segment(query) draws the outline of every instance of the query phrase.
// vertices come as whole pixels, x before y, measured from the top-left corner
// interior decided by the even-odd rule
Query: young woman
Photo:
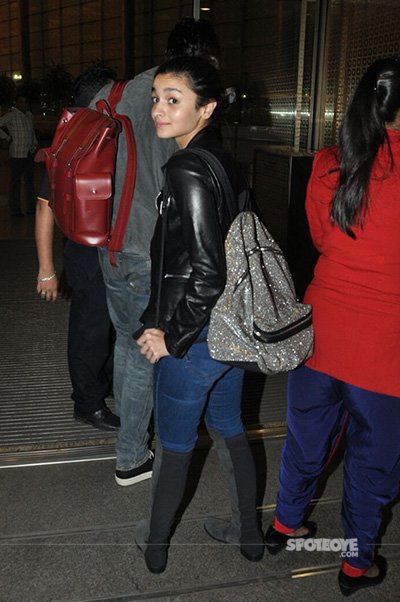
[[[324,149],[316,155],[306,201],[309,223],[315,245],[321,253],[304,300],[313,306],[315,354],[306,364],[289,375],[287,433],[282,459],[275,523],[267,532],[266,543],[270,552],[278,553],[293,534],[309,536],[309,529],[303,518],[336,435],[345,419],[347,445],[344,462],[342,521],[346,539],[358,539],[358,556],[344,561],[339,576],[339,584],[343,595],[349,595],[361,588],[379,584],[385,576],[385,561],[375,555],[382,508],[394,499],[399,491],[400,469],[400,258],[399,230],[400,216],[400,59],[386,58],[373,63],[361,79],[345,115],[339,147]]]
[[[263,553],[263,539],[257,524],[255,471],[253,461],[242,423],[240,408],[243,371],[215,361],[209,355],[206,338],[210,312],[223,290],[226,276],[224,241],[231,222],[229,211],[224,198],[206,163],[190,150],[197,148],[207,149],[217,157],[226,171],[238,198],[248,190],[232,159],[223,149],[216,131],[210,123],[218,103],[220,84],[217,70],[202,58],[181,58],[168,61],[158,69],[154,80],[152,115],[159,138],[175,138],[180,149],[168,162],[165,169],[165,185],[159,199],[160,211],[165,212],[165,244],[162,243],[163,215],[159,217],[151,245],[152,283],[150,302],[141,319],[147,327],[138,340],[142,353],[155,365],[154,402],[155,427],[160,445],[153,470],[153,503],[149,530],[145,544],[138,533],[136,540],[143,551],[148,569],[156,574],[165,570],[170,532],[184,491],[189,464],[196,441],[198,424],[204,409],[206,423],[230,480],[230,489],[236,491],[232,500],[238,532],[237,538],[242,554],[250,561],[261,560]]]

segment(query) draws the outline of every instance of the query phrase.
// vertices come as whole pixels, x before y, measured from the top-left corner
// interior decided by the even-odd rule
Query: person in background
[[[24,179],[27,207],[27,214],[35,215],[36,198],[34,187],[34,164],[33,157],[38,144],[33,125],[33,121],[32,114],[29,109],[29,100],[26,95],[21,92],[16,95],[15,103],[11,110],[0,118],[0,138],[10,142],[9,150],[10,160],[10,177],[8,201],[11,216],[22,216],[23,214],[21,207],[21,185],[22,179]],[[7,133],[3,128],[7,128]]]
[[[150,243],[157,216],[155,200],[162,184],[162,167],[177,148],[173,139],[163,140],[157,138],[151,115],[151,89],[156,66],[138,75],[126,85],[121,100],[115,109],[131,118],[137,149],[137,167],[136,180],[129,220],[121,253],[115,253],[116,267],[110,264],[107,249],[99,249],[100,262],[106,286],[108,306],[116,332],[114,359],[114,394],[121,425],[117,437],[115,479],[118,485],[128,486],[152,477],[153,453],[149,448],[149,424],[153,407],[152,396],[153,368],[141,354],[131,335],[140,327],[139,319],[148,302],[150,289]],[[207,57],[210,61],[217,62],[219,54],[218,39],[210,23],[186,18],[178,22],[170,34],[167,46],[167,56],[188,55]],[[119,139],[117,158],[114,203],[114,216],[118,210],[120,197],[126,171],[129,167],[127,160],[126,142],[123,132]],[[108,95],[111,86],[106,86],[94,99],[94,103]]]
[[[232,220],[232,210],[203,159],[192,153],[192,149],[201,148],[210,151],[220,162],[230,180],[237,199],[236,214],[241,210],[239,199],[243,197],[248,185],[231,157],[222,147],[220,139],[211,124],[221,93],[219,73],[210,63],[199,57],[179,57],[168,61],[157,70],[154,81],[152,114],[158,137],[165,139],[174,138],[180,150],[171,157],[165,168],[165,183],[159,199],[160,211],[151,246],[152,274],[150,301],[141,319],[145,327],[137,342],[144,357],[155,367],[154,404],[155,428],[159,443],[156,454],[153,482],[153,500],[150,522],[142,520],[136,531],[136,542],[144,554],[147,567],[152,573],[161,573],[166,569],[168,545],[175,516],[183,496],[192,453],[197,439],[197,429],[204,410],[206,427],[225,441],[227,455],[224,459],[226,471],[229,475],[229,487],[240,517],[240,551],[248,561],[260,561],[263,555],[264,541],[257,523],[255,467],[241,418],[241,396],[244,371],[213,360],[208,352],[207,331],[211,311],[224,288],[226,277],[224,241]]]
[[[103,276],[99,264],[97,249],[66,240],[63,251],[63,264],[67,282],[71,290],[71,299],[68,335],[68,364],[72,387],[71,397],[74,402],[74,416],[76,420],[89,424],[101,430],[114,431],[118,429],[120,422],[118,417],[110,411],[104,400],[110,394],[112,387],[114,330],[108,312]],[[49,195],[47,173],[43,178],[37,204],[35,231],[39,268],[37,280],[37,291],[44,300],[55,301],[58,293],[58,283],[53,258],[54,215],[48,203]],[[73,83],[75,106],[87,106],[97,91],[114,77],[113,71],[101,64],[84,71]]]
[[[358,555],[343,560],[338,578],[341,591],[346,597],[362,588],[375,586],[382,582],[386,573],[386,561],[375,553],[383,506],[392,501],[399,492],[400,472],[400,255],[399,233],[400,213],[400,57],[379,59],[370,66],[361,79],[346,112],[338,147],[326,148],[316,154],[306,197],[306,209],[314,243],[320,253],[313,279],[306,292],[304,302],[312,305],[315,336],[315,354],[306,364],[289,374],[287,421],[287,436],[283,450],[275,522],[266,533],[266,545],[271,554],[283,550],[288,539],[296,536],[309,537],[315,533],[315,526],[303,522],[307,507],[313,497],[319,477],[341,430],[345,428],[347,444],[344,459],[342,522],[345,539],[357,540]]]

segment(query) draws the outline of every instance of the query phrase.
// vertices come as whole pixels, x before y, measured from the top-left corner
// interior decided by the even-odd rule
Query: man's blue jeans
[[[169,451],[185,453],[193,449],[197,439],[197,430],[203,411],[206,425],[217,431],[225,438],[236,436],[244,432],[241,416],[241,399],[244,370],[237,368],[232,368],[212,359],[209,354],[206,339],[206,327],[197,338],[201,341],[193,344],[183,358],[168,356],[164,357],[155,365],[154,410],[156,432],[163,448]]]
[[[153,367],[140,352],[140,348],[132,336],[135,331],[143,325],[138,320],[147,305],[150,291],[150,259],[138,255],[123,253],[115,253],[117,266],[111,266],[107,249],[101,248],[99,252],[99,258],[103,273],[110,316],[116,332],[116,338],[114,352],[114,377],[113,382],[116,411],[121,421],[121,426],[118,432],[116,448],[117,459],[116,466],[117,470],[128,470],[138,467],[148,459],[148,428],[152,410],[152,383]]]

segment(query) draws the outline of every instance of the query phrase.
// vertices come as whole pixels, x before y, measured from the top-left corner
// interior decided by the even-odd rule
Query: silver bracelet
[[[56,276],[56,272],[53,273],[53,274],[47,277],[39,278],[37,278],[37,282],[46,282],[51,280],[55,278]]]

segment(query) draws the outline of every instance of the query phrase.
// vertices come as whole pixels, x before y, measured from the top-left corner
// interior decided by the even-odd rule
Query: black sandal
[[[338,575],[339,586],[342,594],[347,597],[351,595],[359,590],[364,588],[377,586],[385,579],[387,571],[387,562],[385,558],[381,556],[376,556],[374,563],[379,567],[379,574],[375,577],[370,577],[363,575],[359,577],[352,577],[346,574],[341,569]]]
[[[271,525],[268,529],[265,536],[265,544],[267,549],[270,554],[275,555],[281,551],[286,548],[287,542],[290,539],[295,539],[292,534],[285,534],[278,531]],[[302,539],[309,539],[314,537],[316,533],[317,529],[317,523],[310,521],[304,523],[304,527],[308,528],[308,532],[304,535],[297,538]]]

